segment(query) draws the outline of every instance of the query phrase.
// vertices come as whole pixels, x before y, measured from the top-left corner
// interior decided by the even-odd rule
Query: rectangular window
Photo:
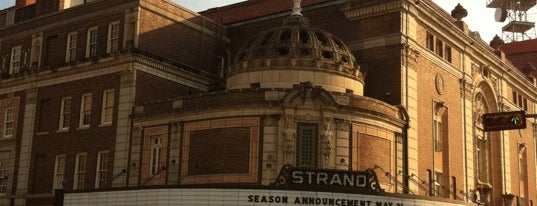
[[[300,167],[317,167],[318,142],[318,124],[302,123],[297,123],[297,141],[296,164]]]
[[[11,51],[11,59],[10,70],[9,74],[18,74],[20,70],[21,64],[21,60],[22,46],[15,46],[17,47],[13,47]]]
[[[77,41],[77,32],[72,32],[68,34],[67,42],[66,57],[66,62],[72,62],[76,60]]]
[[[451,63],[452,61],[452,50],[450,46],[446,45],[445,46],[445,52],[444,59],[449,62]]]
[[[14,115],[13,108],[9,107],[11,108],[6,108],[4,111],[4,120],[3,133],[3,137],[8,138],[6,137],[10,137],[13,135],[14,119]]]
[[[8,162],[6,161],[0,161],[0,195],[5,195],[7,192],[8,182],[9,178],[8,173]]]
[[[87,154],[85,153],[78,153],[76,157],[75,169],[74,178],[74,182],[73,189],[84,189],[85,187],[86,167]]]
[[[513,102],[515,105],[518,105],[518,102],[517,99],[518,101],[517,96],[518,96],[517,92],[513,90],[512,92],[512,96]]]
[[[113,119],[114,109],[114,90],[112,89],[110,90],[108,90],[104,91],[103,96],[103,104],[102,111],[101,124],[111,124]]]
[[[437,115],[435,115],[435,117],[433,121],[434,143],[434,148],[435,152],[441,152],[442,150],[442,138],[443,138],[442,124],[441,117],[440,117]]]
[[[67,130],[69,129],[70,121],[71,101],[71,97],[63,97],[61,101],[60,117],[59,128],[61,130]]]
[[[443,50],[443,42],[441,40],[437,39],[436,42],[436,54],[441,57],[445,56],[443,54],[444,51]]]
[[[435,178],[434,185],[435,191],[436,196],[441,197],[443,197],[444,193],[443,177],[442,173],[438,172],[435,172]]]
[[[93,27],[89,29],[88,28],[87,37],[86,58],[95,57],[97,56],[98,31],[98,27]]]
[[[119,21],[115,21],[117,22],[110,23],[109,26],[108,32],[108,36],[107,53],[109,53],[114,52],[119,50],[119,39],[120,35],[119,26]]]
[[[83,94],[81,98],[80,120],[79,127],[89,127],[91,118],[92,98],[92,94],[90,93],[85,93],[87,94]]]
[[[57,155],[55,159],[54,174],[53,186],[53,190],[63,188],[64,177],[65,169],[66,156],[63,154],[61,155]]]
[[[155,136],[151,138],[151,144],[150,163],[150,167],[151,175],[155,175],[159,173],[161,163],[160,162],[162,146],[162,136],[158,135],[160,136]]]
[[[98,151],[97,164],[96,179],[95,184],[95,188],[102,188],[106,187],[107,180],[108,174],[108,170],[109,152],[107,151],[100,151],[99,153]]]
[[[431,50],[429,51],[434,51],[434,36],[430,33],[427,32],[426,37],[426,45],[427,49]]]

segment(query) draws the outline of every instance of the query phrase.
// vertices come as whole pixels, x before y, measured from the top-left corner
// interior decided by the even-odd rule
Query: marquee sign
[[[369,169],[362,171],[332,170],[324,169],[302,168],[294,167],[290,165],[285,165],[280,171],[279,175],[276,181],[273,185],[288,187],[298,186],[305,187],[303,186],[316,187],[332,187],[361,190],[368,191],[381,192],[385,191],[380,186],[376,174],[373,170]]]

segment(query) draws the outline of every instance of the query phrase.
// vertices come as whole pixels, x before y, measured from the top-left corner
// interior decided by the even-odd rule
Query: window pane
[[[108,90],[104,92],[103,97],[102,120],[100,121],[103,123],[111,123],[113,118],[114,96],[114,90]]]
[[[298,167],[317,167],[318,140],[318,128],[317,124],[297,123],[297,146],[296,159]]]
[[[90,94],[85,94],[82,96],[81,103],[80,122],[80,126],[86,126],[90,124],[91,111],[92,103],[92,95]]]
[[[67,59],[66,57],[67,62],[71,62],[76,60],[76,54],[77,38],[77,34],[75,33],[71,33],[73,34],[69,34],[68,39],[67,45],[68,43],[67,50]]]
[[[108,165],[109,153],[107,152],[100,152],[98,153],[97,172],[96,179],[96,183],[95,187],[98,188],[102,188],[106,187],[108,172]]]
[[[81,189],[85,188],[85,183],[86,163],[86,159],[87,155],[85,154],[78,154],[77,157],[76,161],[75,176],[74,181],[74,185],[73,189]]]
[[[110,28],[109,35],[109,52],[113,52],[118,51],[119,43],[119,23],[114,23],[110,25],[109,30]]]
[[[7,161],[0,161],[0,194],[5,194],[7,191],[7,184],[9,179],[8,172],[8,165]],[[3,177],[8,177],[6,178],[1,178]]]
[[[22,48],[21,46],[17,46],[12,48],[11,57],[11,61],[10,74],[18,74],[19,72],[20,67],[21,63],[21,54]]]
[[[152,138],[151,147],[151,157],[150,167],[151,175],[154,175],[158,173],[160,169],[160,160],[162,147],[161,142],[161,138],[160,136],[156,136]]]
[[[14,115],[13,108],[6,108],[5,111],[4,115],[4,119],[3,136],[6,137],[11,137],[13,133]]]
[[[54,181],[53,189],[58,189],[63,188],[64,175],[65,167],[65,156],[63,155],[60,155],[56,156],[56,157]]]
[[[70,122],[70,115],[71,103],[71,99],[70,97],[66,97],[62,99],[60,118],[60,129],[65,129],[69,128]]]

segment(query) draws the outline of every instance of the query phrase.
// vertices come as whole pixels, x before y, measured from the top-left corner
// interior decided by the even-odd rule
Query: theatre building
[[[515,65],[502,50],[503,42],[500,38],[484,41],[463,20],[469,12],[460,4],[448,13],[429,0],[379,0],[357,1],[335,0],[252,0],[195,13],[168,0],[68,1],[21,1],[14,7],[0,12],[0,20],[14,18],[0,27],[0,56],[3,60],[0,95],[0,190],[0,205],[336,205],[387,206],[420,205],[533,205],[537,197],[537,125],[534,118],[525,118],[523,130],[488,131],[483,122],[483,114],[524,110],[524,116],[535,114],[537,91],[534,72],[528,72],[520,58]]]

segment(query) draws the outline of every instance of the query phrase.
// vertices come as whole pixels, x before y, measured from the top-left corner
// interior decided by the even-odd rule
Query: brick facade
[[[316,35],[332,34],[343,41],[346,47],[332,38],[324,46],[318,36],[312,35],[313,43],[296,45],[331,50],[336,55],[354,55],[358,64],[352,74],[342,72],[340,67],[313,67],[336,59],[312,55],[321,58],[308,65],[308,59],[291,55],[263,56],[254,67],[238,57],[248,39],[260,39],[259,33],[282,25],[291,10],[275,0],[249,1],[196,14],[166,0],[96,0],[69,8],[67,2],[59,0],[20,0],[13,25],[6,25],[8,10],[0,13],[0,131],[4,132],[5,108],[14,107],[12,138],[0,138],[0,161],[8,162],[7,191],[0,198],[0,205],[51,205],[58,201],[52,188],[83,196],[110,190],[133,190],[164,187],[194,187],[212,185],[267,187],[278,181],[279,169],[287,165],[346,171],[373,170],[385,192],[417,199],[456,204],[514,205],[518,200],[528,206],[537,200],[535,120],[528,119],[527,130],[484,133],[481,118],[484,113],[519,110],[535,113],[535,83],[524,78],[500,51],[495,51],[471,34],[463,21],[457,21],[429,1],[353,1],[303,0],[303,14]],[[224,87],[228,72],[244,74],[234,80],[247,82],[235,88]],[[360,83],[360,87],[339,91],[334,85],[354,84],[350,79]],[[91,42],[95,42],[95,56],[89,57]],[[74,45],[76,49],[72,60],[66,57]],[[286,43],[269,42],[273,49]],[[83,96],[89,94],[92,101],[83,103]],[[112,41],[117,41],[117,51],[111,51]],[[112,39],[112,26],[116,24],[117,30]],[[96,28],[95,40],[88,35]],[[86,159],[76,159],[83,153]],[[246,9],[252,12],[237,12]]]

